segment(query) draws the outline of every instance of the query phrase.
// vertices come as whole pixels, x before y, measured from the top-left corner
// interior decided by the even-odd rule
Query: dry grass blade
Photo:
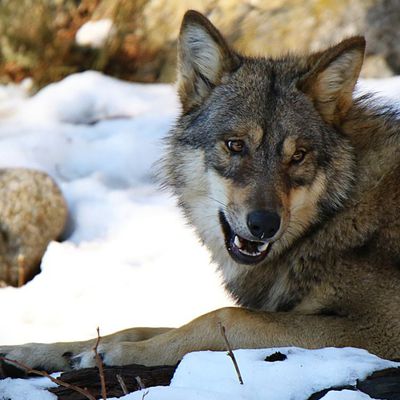
[[[140,390],[144,390],[145,388],[145,386],[142,381],[140,377],[141,376],[136,376],[135,378],[140,389]],[[143,393],[142,398],[141,400],[144,400],[147,395],[149,394],[149,390],[148,390]]]
[[[126,385],[122,377],[120,376],[122,375],[116,374],[116,378],[118,381],[124,394],[125,395],[129,393]]]
[[[93,348],[93,350],[95,354],[95,359],[97,367],[98,367],[101,385],[101,391],[103,400],[107,400],[107,394],[105,380],[103,364],[102,360],[99,354],[98,353],[98,346],[100,342],[101,337],[100,336],[100,331],[98,326],[97,329],[97,339],[95,344]]]
[[[143,383],[140,377],[141,376],[136,376],[135,378],[138,385],[141,390],[145,389],[145,385]]]
[[[243,381],[238,364],[235,357],[229,342],[226,335],[226,331],[224,326],[220,323],[219,323],[221,334],[223,337],[227,347],[228,354],[232,361],[234,365],[240,384],[244,385],[243,384]]]
[[[22,363],[15,360],[9,359],[5,357],[0,357],[0,361],[1,360],[14,365],[24,370],[29,373],[41,376],[47,378],[58,385],[65,387],[81,394],[90,400],[96,400],[95,396],[86,390],[72,384],[67,383],[63,381],[53,377],[46,372],[30,368],[30,367]]]

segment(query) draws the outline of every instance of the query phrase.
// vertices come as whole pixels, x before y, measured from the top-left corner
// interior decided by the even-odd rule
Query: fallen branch
[[[96,400],[95,396],[93,396],[90,392],[75,385],[68,383],[56,378],[52,377],[51,375],[44,371],[33,369],[26,365],[18,361],[14,360],[4,357],[0,357],[0,361],[4,361],[12,364],[22,369],[29,374],[33,374],[41,376],[47,378],[58,385],[79,393],[85,397],[90,400]]]
[[[240,384],[243,385],[243,380],[240,371],[239,367],[234,354],[231,347],[226,335],[226,331],[224,326],[223,326],[221,322],[219,322],[220,330],[226,344],[228,353],[227,352],[228,355],[231,359],[234,365]]]

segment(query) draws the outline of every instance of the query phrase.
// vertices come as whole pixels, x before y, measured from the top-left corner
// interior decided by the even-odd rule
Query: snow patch
[[[170,85],[146,85],[123,82],[92,71],[69,76],[60,82],[49,85],[32,97],[22,99],[12,114],[0,120],[0,167],[29,167],[46,171],[56,179],[66,197],[70,212],[70,221],[64,242],[50,244],[41,265],[42,273],[21,289],[7,288],[0,290],[0,304],[14,304],[2,310],[8,329],[0,331],[0,344],[13,344],[36,341],[44,342],[86,339],[96,335],[96,327],[100,326],[102,334],[134,326],[178,326],[214,308],[232,304],[221,288],[219,279],[210,263],[207,251],[201,247],[192,230],[185,223],[172,198],[159,190],[154,180],[152,165],[162,154],[161,140],[175,120],[179,107],[174,88]]]
[[[0,381],[0,400],[57,400],[57,397],[53,394],[47,391],[48,388],[57,387],[57,385],[51,382],[48,378],[44,378],[18,379],[12,379],[8,378]]]
[[[114,31],[113,23],[111,19],[106,18],[94,21],[89,21],[82,25],[77,32],[75,38],[78,45],[82,46],[86,46],[94,48],[99,48],[103,47],[106,42],[113,33]]]

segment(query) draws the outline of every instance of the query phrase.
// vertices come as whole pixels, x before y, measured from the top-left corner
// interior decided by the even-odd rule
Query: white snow
[[[379,99],[385,103],[393,106],[399,108],[400,106],[400,76],[384,79],[364,79],[360,80],[357,86],[358,92],[360,94],[373,93],[375,99]]]
[[[305,400],[314,393],[329,387],[355,384],[357,380],[366,378],[372,371],[396,366],[396,363],[389,362],[372,355],[364,350],[349,348],[344,349],[330,348],[315,350],[308,350],[297,348],[276,348],[274,349],[248,350],[240,350],[234,351],[244,384],[240,384],[230,357],[224,352],[198,352],[189,354],[185,356],[173,378],[170,387],[150,389],[146,400],[173,399],[185,399],[192,398],[205,400],[212,399],[262,400],[266,399],[273,400]],[[277,351],[288,356],[285,361],[270,362],[264,361],[267,356]],[[130,400],[141,399],[143,391],[126,396]],[[358,400],[363,397],[353,397]]]
[[[96,334],[96,326],[100,326],[102,334],[133,326],[176,326],[212,309],[231,304],[221,288],[206,250],[200,246],[191,229],[187,227],[169,194],[159,191],[153,179],[151,166],[161,155],[161,139],[174,122],[179,107],[172,85],[144,85],[122,82],[94,72],[86,72],[71,76],[58,83],[50,85],[31,98],[18,102],[7,118],[0,119],[0,167],[23,166],[45,170],[57,180],[67,199],[71,214],[70,235],[63,243],[51,243],[42,262],[42,273],[21,289],[7,288],[0,290],[0,304],[14,304],[3,309],[3,316],[8,328],[0,330],[0,344],[40,341],[75,340],[89,338]]]
[[[58,398],[46,390],[48,388],[57,387],[57,385],[53,383],[47,378],[40,378],[32,378],[28,380],[24,379],[14,379],[8,378],[0,381],[0,400],[55,400]]]
[[[331,391],[326,394],[323,398],[323,400],[360,400],[371,399],[371,397],[359,391],[344,390],[342,391]]]
[[[78,44],[82,46],[88,46],[94,48],[99,48],[103,46],[108,38],[114,33],[113,24],[112,19],[106,18],[102,19],[93,21],[89,21],[82,25],[78,30],[76,34],[75,39]]]
[[[0,168],[23,166],[47,171],[60,185],[70,207],[71,220],[63,242],[50,243],[42,263],[42,272],[23,288],[0,288],[0,303],[2,307],[2,328],[0,332],[0,344],[77,340],[95,336],[97,325],[103,334],[134,326],[176,326],[212,309],[233,304],[220,286],[220,281],[206,251],[183,220],[172,199],[157,189],[151,166],[162,155],[161,139],[173,124],[179,108],[174,89],[169,85],[144,85],[122,82],[95,72],[72,75],[60,82],[48,86],[31,98],[25,96],[29,85],[0,87]],[[266,398],[289,398],[295,390],[305,393],[328,384],[331,376],[337,384],[388,365],[365,352],[351,349],[311,351],[296,349],[280,349],[289,354],[289,359],[280,363],[265,363],[261,358],[275,350],[236,351],[246,384],[239,388],[230,359],[223,353],[206,352],[188,355],[180,366],[171,387],[150,389],[147,399],[179,399]],[[8,379],[0,382],[0,398],[32,400],[54,398],[42,390],[38,379],[26,381]],[[379,81],[363,81],[360,91],[367,87],[373,90],[384,88],[383,95],[392,102],[400,97],[400,77]],[[341,399],[363,399],[369,398],[355,392],[338,392]],[[292,382],[283,393],[278,388],[288,381]],[[142,398],[143,392],[126,396],[130,399]]]
[[[374,371],[399,366],[400,364],[381,359],[361,349],[347,348],[342,349],[330,348],[315,350],[307,350],[293,347],[250,350],[238,350],[234,352],[244,384],[240,384],[232,362],[226,352],[196,352],[186,355],[180,364],[169,386],[148,388],[120,397],[125,400],[142,400],[144,395],[147,400],[263,400],[305,400],[314,393],[328,388],[356,384],[357,379],[364,379]],[[55,385],[41,378],[27,380],[17,379],[0,381],[0,400],[9,398],[21,400],[52,399],[44,389]],[[323,399],[363,400],[371,398],[362,392],[345,390],[330,392]],[[285,361],[266,362],[265,358],[277,351],[288,356]]]
[[[19,106],[19,103],[23,101],[28,97],[28,92],[32,87],[33,81],[29,78],[25,78],[20,84],[16,84],[0,85],[0,118],[9,114],[14,109]]]

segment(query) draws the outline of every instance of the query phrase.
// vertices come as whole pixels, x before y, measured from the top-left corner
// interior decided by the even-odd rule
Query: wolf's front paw
[[[134,356],[132,353],[132,350],[125,354],[122,353],[127,350],[123,348],[125,344],[134,347],[134,343],[114,343],[110,344],[104,343],[106,344],[99,344],[97,351],[104,365],[109,366],[117,366],[130,364],[135,363]],[[97,365],[94,349],[90,349],[82,352],[71,358],[71,364],[73,369],[91,368]]]
[[[161,365],[165,364],[163,357],[163,350],[158,351],[144,341],[145,342],[131,342],[109,343],[100,344],[97,349],[98,353],[102,360],[104,365],[109,366],[117,366],[133,364],[139,364],[149,366]],[[96,366],[95,354],[93,350],[89,350],[81,353],[72,359],[74,369],[87,368]]]
[[[72,352],[67,351],[61,346],[46,344],[36,344],[34,343],[15,346],[0,346],[0,357],[2,357],[0,364],[0,374],[4,377],[23,377],[27,375],[27,368],[31,369],[44,370],[48,372],[67,370],[71,370],[71,360]],[[8,360],[16,361],[24,365],[14,364],[10,361],[6,361]]]

